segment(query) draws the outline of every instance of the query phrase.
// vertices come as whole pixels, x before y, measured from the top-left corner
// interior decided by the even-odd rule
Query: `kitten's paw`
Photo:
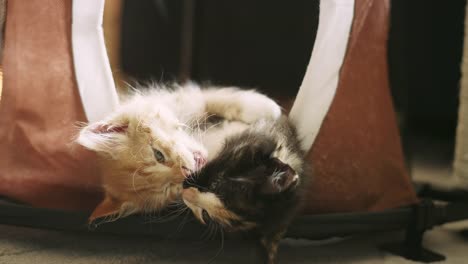
[[[240,102],[240,108],[238,120],[242,121],[246,123],[252,123],[261,119],[265,119],[274,120],[278,119],[281,115],[281,109],[279,105],[274,101],[266,96],[252,91],[249,91],[244,93],[241,97]]]

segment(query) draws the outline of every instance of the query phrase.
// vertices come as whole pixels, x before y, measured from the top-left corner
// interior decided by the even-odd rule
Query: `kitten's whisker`
[[[202,242],[205,242],[206,241],[206,237],[209,232],[210,228],[210,224],[209,222],[207,227],[206,225],[206,228],[201,235],[200,239],[201,239]]]
[[[194,129],[188,125],[183,123],[179,123],[179,125],[191,131]]]
[[[142,92],[140,90],[136,89],[136,87],[132,85],[128,82],[127,81],[123,81],[123,82],[128,89],[132,91],[130,92],[132,92],[136,94],[142,95]]]
[[[215,255],[215,256],[212,257],[208,262],[208,264],[213,263],[213,262],[221,253],[224,249],[224,232],[222,227],[220,226],[221,242],[220,248],[219,249]]]
[[[213,224],[213,221],[210,221],[210,231],[208,235],[207,240],[210,241],[213,239],[213,235],[215,234],[215,230],[216,226],[214,222]]]
[[[134,172],[132,176],[132,186],[133,190],[142,201],[144,201],[144,197],[142,197],[139,193],[136,188],[135,181],[136,174],[137,174],[142,167],[143,166],[141,166],[137,168]]]
[[[198,118],[196,122],[197,122],[197,130],[198,136],[201,140],[200,128],[200,124]]]
[[[210,240],[214,240],[215,239],[218,232],[219,226],[219,224],[218,223],[213,221],[214,222],[213,229],[213,233],[211,238],[210,239]]]
[[[139,154],[141,158],[144,158],[144,155],[142,155],[142,149],[146,148],[147,146],[146,145],[142,145],[138,150],[138,154]]]
[[[183,211],[173,212],[164,215],[161,217],[157,217],[156,219],[152,219],[147,222],[148,223],[160,223],[170,221],[176,219],[185,212],[187,211],[185,210],[181,210]]]
[[[176,230],[175,234],[177,234],[181,232],[187,221],[187,219],[190,214],[190,210],[187,210],[184,216],[184,217]]]
[[[166,206],[168,208],[182,208],[180,207],[186,208],[185,204],[182,202],[175,202],[173,203],[172,203]]]
[[[204,133],[205,133],[209,132],[207,131],[214,128],[220,125],[218,124],[212,124],[211,126],[207,127],[207,128]]]

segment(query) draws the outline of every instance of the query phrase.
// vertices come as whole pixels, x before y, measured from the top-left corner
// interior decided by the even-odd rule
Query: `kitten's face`
[[[200,169],[206,163],[206,150],[190,136],[181,123],[168,111],[163,108],[154,108],[148,109],[144,108],[138,111],[131,109],[124,109],[113,117],[107,120],[89,125],[82,130],[78,139],[80,144],[98,153],[103,164],[103,182],[106,192],[106,199],[101,206],[102,212],[94,214],[93,218],[116,213],[127,214],[144,210],[156,210],[161,208],[176,199],[180,190],[180,185],[187,176]]]
[[[293,169],[274,156],[278,147],[274,141],[264,138],[249,142],[247,138],[228,142],[218,158],[209,163],[198,173],[184,182],[183,199],[186,204],[193,212],[200,222],[214,221],[231,231],[251,229],[267,221],[269,216],[276,213],[277,207],[289,202],[294,197],[293,193],[299,181],[299,177]]]

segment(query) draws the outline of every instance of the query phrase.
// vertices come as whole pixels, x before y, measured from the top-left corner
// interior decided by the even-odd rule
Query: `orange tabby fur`
[[[111,220],[126,216],[133,213],[159,210],[179,199],[182,188],[181,184],[187,175],[197,170],[208,157],[208,152],[200,142],[202,132],[197,129],[197,123],[208,115],[214,114],[230,120],[237,120],[247,124],[263,118],[277,119],[282,111],[277,104],[265,96],[253,91],[245,91],[233,88],[207,89],[203,90],[193,84],[182,86],[176,86],[175,90],[155,89],[145,94],[135,94],[104,120],[89,124],[81,130],[77,142],[85,147],[98,153],[103,174],[102,182],[105,192],[105,198],[88,219],[92,221],[99,217],[112,216]],[[154,153],[155,149],[164,156],[164,162],[157,162]]]

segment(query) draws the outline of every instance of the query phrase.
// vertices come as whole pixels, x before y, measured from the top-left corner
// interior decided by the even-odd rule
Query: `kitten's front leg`
[[[250,124],[260,119],[277,119],[281,114],[281,109],[279,105],[271,99],[262,94],[252,90],[241,90],[237,88],[221,88],[219,89],[211,89],[203,90],[206,106],[206,112],[218,115],[226,119],[240,121]]]
[[[277,264],[278,247],[280,242],[280,241],[286,232],[286,228],[284,228],[274,233],[268,234],[266,234],[260,238],[260,243],[262,259],[263,263],[268,264]]]

